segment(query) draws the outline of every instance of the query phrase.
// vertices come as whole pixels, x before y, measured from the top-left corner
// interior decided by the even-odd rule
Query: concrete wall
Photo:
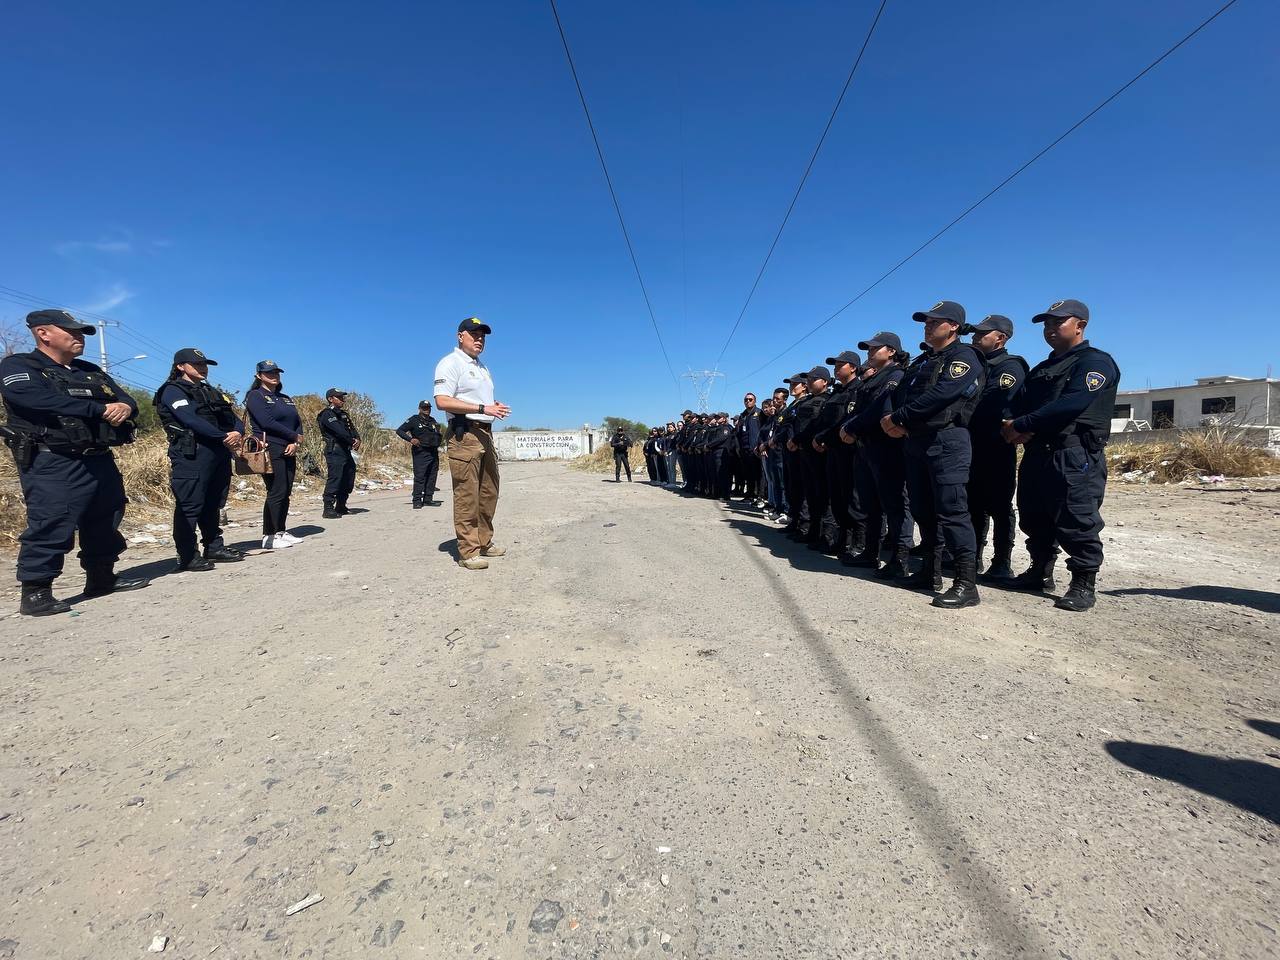
[[[1130,404],[1132,408],[1128,418],[1156,423],[1152,414],[1152,403],[1158,401],[1173,401],[1174,426],[1178,428],[1200,427],[1206,414],[1202,413],[1202,401],[1210,398],[1235,397],[1235,412],[1221,415],[1228,423],[1244,425],[1280,427],[1280,383],[1263,380],[1253,380],[1172,387],[1138,391],[1120,391],[1116,399],[1116,405]]]
[[[591,452],[594,441],[591,432],[579,429],[571,431],[495,431],[494,436],[495,447],[499,460],[570,459]]]

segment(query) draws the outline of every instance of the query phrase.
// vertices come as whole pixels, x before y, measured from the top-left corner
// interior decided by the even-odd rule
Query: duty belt
[[[81,457],[108,455],[112,452],[109,448],[65,449],[55,449],[44,443],[38,443],[34,446],[38,452],[52,453],[64,456]]]

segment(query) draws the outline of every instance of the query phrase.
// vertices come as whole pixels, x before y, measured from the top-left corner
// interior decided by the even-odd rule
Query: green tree
[[[606,416],[603,421],[604,432],[611,435],[620,428],[634,440],[641,440],[649,434],[650,427],[642,422],[619,417]]]

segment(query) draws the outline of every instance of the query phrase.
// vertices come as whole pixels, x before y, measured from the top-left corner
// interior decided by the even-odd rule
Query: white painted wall
[[[582,430],[557,432],[551,431],[499,431],[493,433],[496,452],[500,460],[569,459],[589,453],[591,448],[589,441],[590,432]]]

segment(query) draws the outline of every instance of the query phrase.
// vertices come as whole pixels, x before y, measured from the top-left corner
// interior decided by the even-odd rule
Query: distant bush
[[[1280,473],[1280,461],[1262,448],[1247,441],[1240,429],[1229,426],[1212,426],[1181,433],[1176,440],[1154,442],[1126,441],[1123,434],[1107,448],[1108,472],[1113,477],[1134,474],[1129,480],[1151,483],[1176,483],[1205,476],[1243,477],[1264,476]]]

